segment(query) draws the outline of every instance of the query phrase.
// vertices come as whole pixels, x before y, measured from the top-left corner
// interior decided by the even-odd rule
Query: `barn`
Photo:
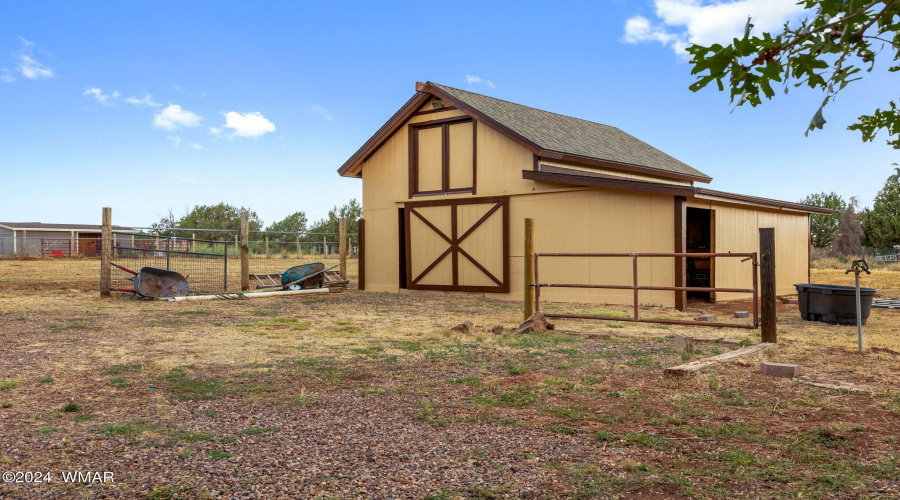
[[[486,294],[500,299],[522,300],[524,285],[524,218],[535,220],[535,252],[632,253],[737,253],[758,251],[758,228],[774,227],[776,236],[776,294],[793,293],[793,284],[809,282],[809,214],[832,212],[818,207],[708,189],[709,176],[614,127],[541,110],[430,82],[416,83],[416,94],[337,170],[342,177],[362,178],[363,208],[361,243],[360,289],[395,292],[412,290]],[[639,285],[750,288],[753,278],[751,264],[736,258],[687,258],[684,267],[672,257],[641,258]],[[634,276],[631,257],[579,257],[540,260],[541,282],[630,285]],[[632,290],[549,288],[541,296],[550,301],[631,304]],[[675,291],[642,290],[641,303],[684,309],[685,296]],[[739,298],[746,295],[728,292],[693,293],[695,299],[712,301]]]

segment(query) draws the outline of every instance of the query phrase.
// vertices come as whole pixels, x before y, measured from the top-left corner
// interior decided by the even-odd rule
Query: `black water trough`
[[[855,325],[857,321],[856,308],[855,287],[847,286],[816,284],[794,284],[798,294],[799,306],[801,317],[805,320],[851,325]],[[872,302],[877,289],[869,288],[860,288],[861,323],[865,324],[870,314]]]

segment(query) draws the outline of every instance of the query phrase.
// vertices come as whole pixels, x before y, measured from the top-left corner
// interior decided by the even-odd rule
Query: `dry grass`
[[[420,454],[451,447],[453,452],[428,459],[441,465],[415,477],[446,481],[468,478],[473,482],[443,490],[428,482],[411,486],[414,496],[504,498],[542,493],[547,496],[588,498],[630,492],[637,496],[678,497],[873,496],[896,489],[900,401],[896,355],[884,350],[855,354],[855,328],[802,321],[795,306],[778,304],[780,346],[761,357],[715,368],[687,381],[664,378],[662,368],[683,362],[666,337],[679,332],[710,341],[721,338],[758,340],[756,331],[571,320],[558,322],[557,331],[538,335],[490,334],[493,325],[512,327],[521,322],[521,304],[468,296],[347,292],[320,296],[173,303],[99,298],[96,288],[98,261],[77,260],[0,260],[1,382],[10,386],[0,392],[0,445],[20,450],[3,454],[11,470],[104,464],[126,452],[135,467],[121,486],[130,498],[145,495],[148,487],[185,496],[247,494],[246,470],[275,456],[296,457],[311,447],[338,470],[354,470],[374,462],[355,456],[363,441],[369,449],[392,449],[390,457],[405,456],[407,446],[421,446]],[[297,492],[276,489],[306,479],[326,497],[396,495],[384,478],[407,466],[382,456],[366,492],[347,493],[351,483],[334,477],[281,476],[281,466],[255,470],[254,495],[297,498]],[[804,375],[868,385],[873,394],[861,395],[812,389],[795,381],[761,376],[756,365],[762,359],[801,364]],[[900,351],[900,311],[874,310],[865,331],[866,345]],[[696,304],[688,313],[649,307],[643,315],[688,319],[709,311],[724,317],[748,304],[740,303]],[[862,280],[885,296],[900,296],[900,272],[879,270]],[[547,304],[551,308],[626,316],[628,307],[577,304]],[[154,466],[161,463],[185,476],[188,469],[204,471],[189,481],[166,484]],[[813,270],[813,282],[852,283],[853,278],[835,270]],[[701,341],[698,358],[729,350],[729,346]],[[460,334],[448,329],[467,319],[475,324],[475,332]],[[75,450],[60,459],[57,441]],[[330,445],[303,440],[328,435]],[[82,411],[60,412],[71,401]],[[396,431],[410,437],[398,445]],[[428,469],[427,459],[414,467]]]

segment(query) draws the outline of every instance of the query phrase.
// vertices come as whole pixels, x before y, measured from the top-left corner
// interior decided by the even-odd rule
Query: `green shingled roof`
[[[707,175],[636,138],[614,127],[541,110],[470,92],[430,82],[433,86],[480,112],[544,150],[661,170],[661,176],[667,172],[712,179]]]

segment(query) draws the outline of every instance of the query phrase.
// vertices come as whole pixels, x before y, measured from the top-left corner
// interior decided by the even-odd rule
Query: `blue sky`
[[[881,139],[865,144],[845,126],[897,96],[896,76],[877,71],[846,89],[826,111],[826,129],[802,135],[822,96],[799,88],[754,108],[731,109],[727,95],[710,89],[691,94],[690,66],[675,53],[684,42],[720,36],[745,14],[705,8],[698,0],[649,1],[533,2],[451,2],[433,8],[420,2],[90,2],[4,2],[0,8],[0,167],[4,186],[0,199],[0,221],[99,223],[101,206],[112,206],[114,224],[147,225],[172,208],[178,216],[196,204],[228,203],[252,207],[267,225],[301,209],[313,220],[361,193],[360,181],[338,177],[335,170],[414,93],[414,82],[428,80],[617,127],[714,177],[713,189],[795,201],[812,192],[835,191],[869,205],[900,156]],[[796,13],[779,0],[733,1],[773,24]]]

